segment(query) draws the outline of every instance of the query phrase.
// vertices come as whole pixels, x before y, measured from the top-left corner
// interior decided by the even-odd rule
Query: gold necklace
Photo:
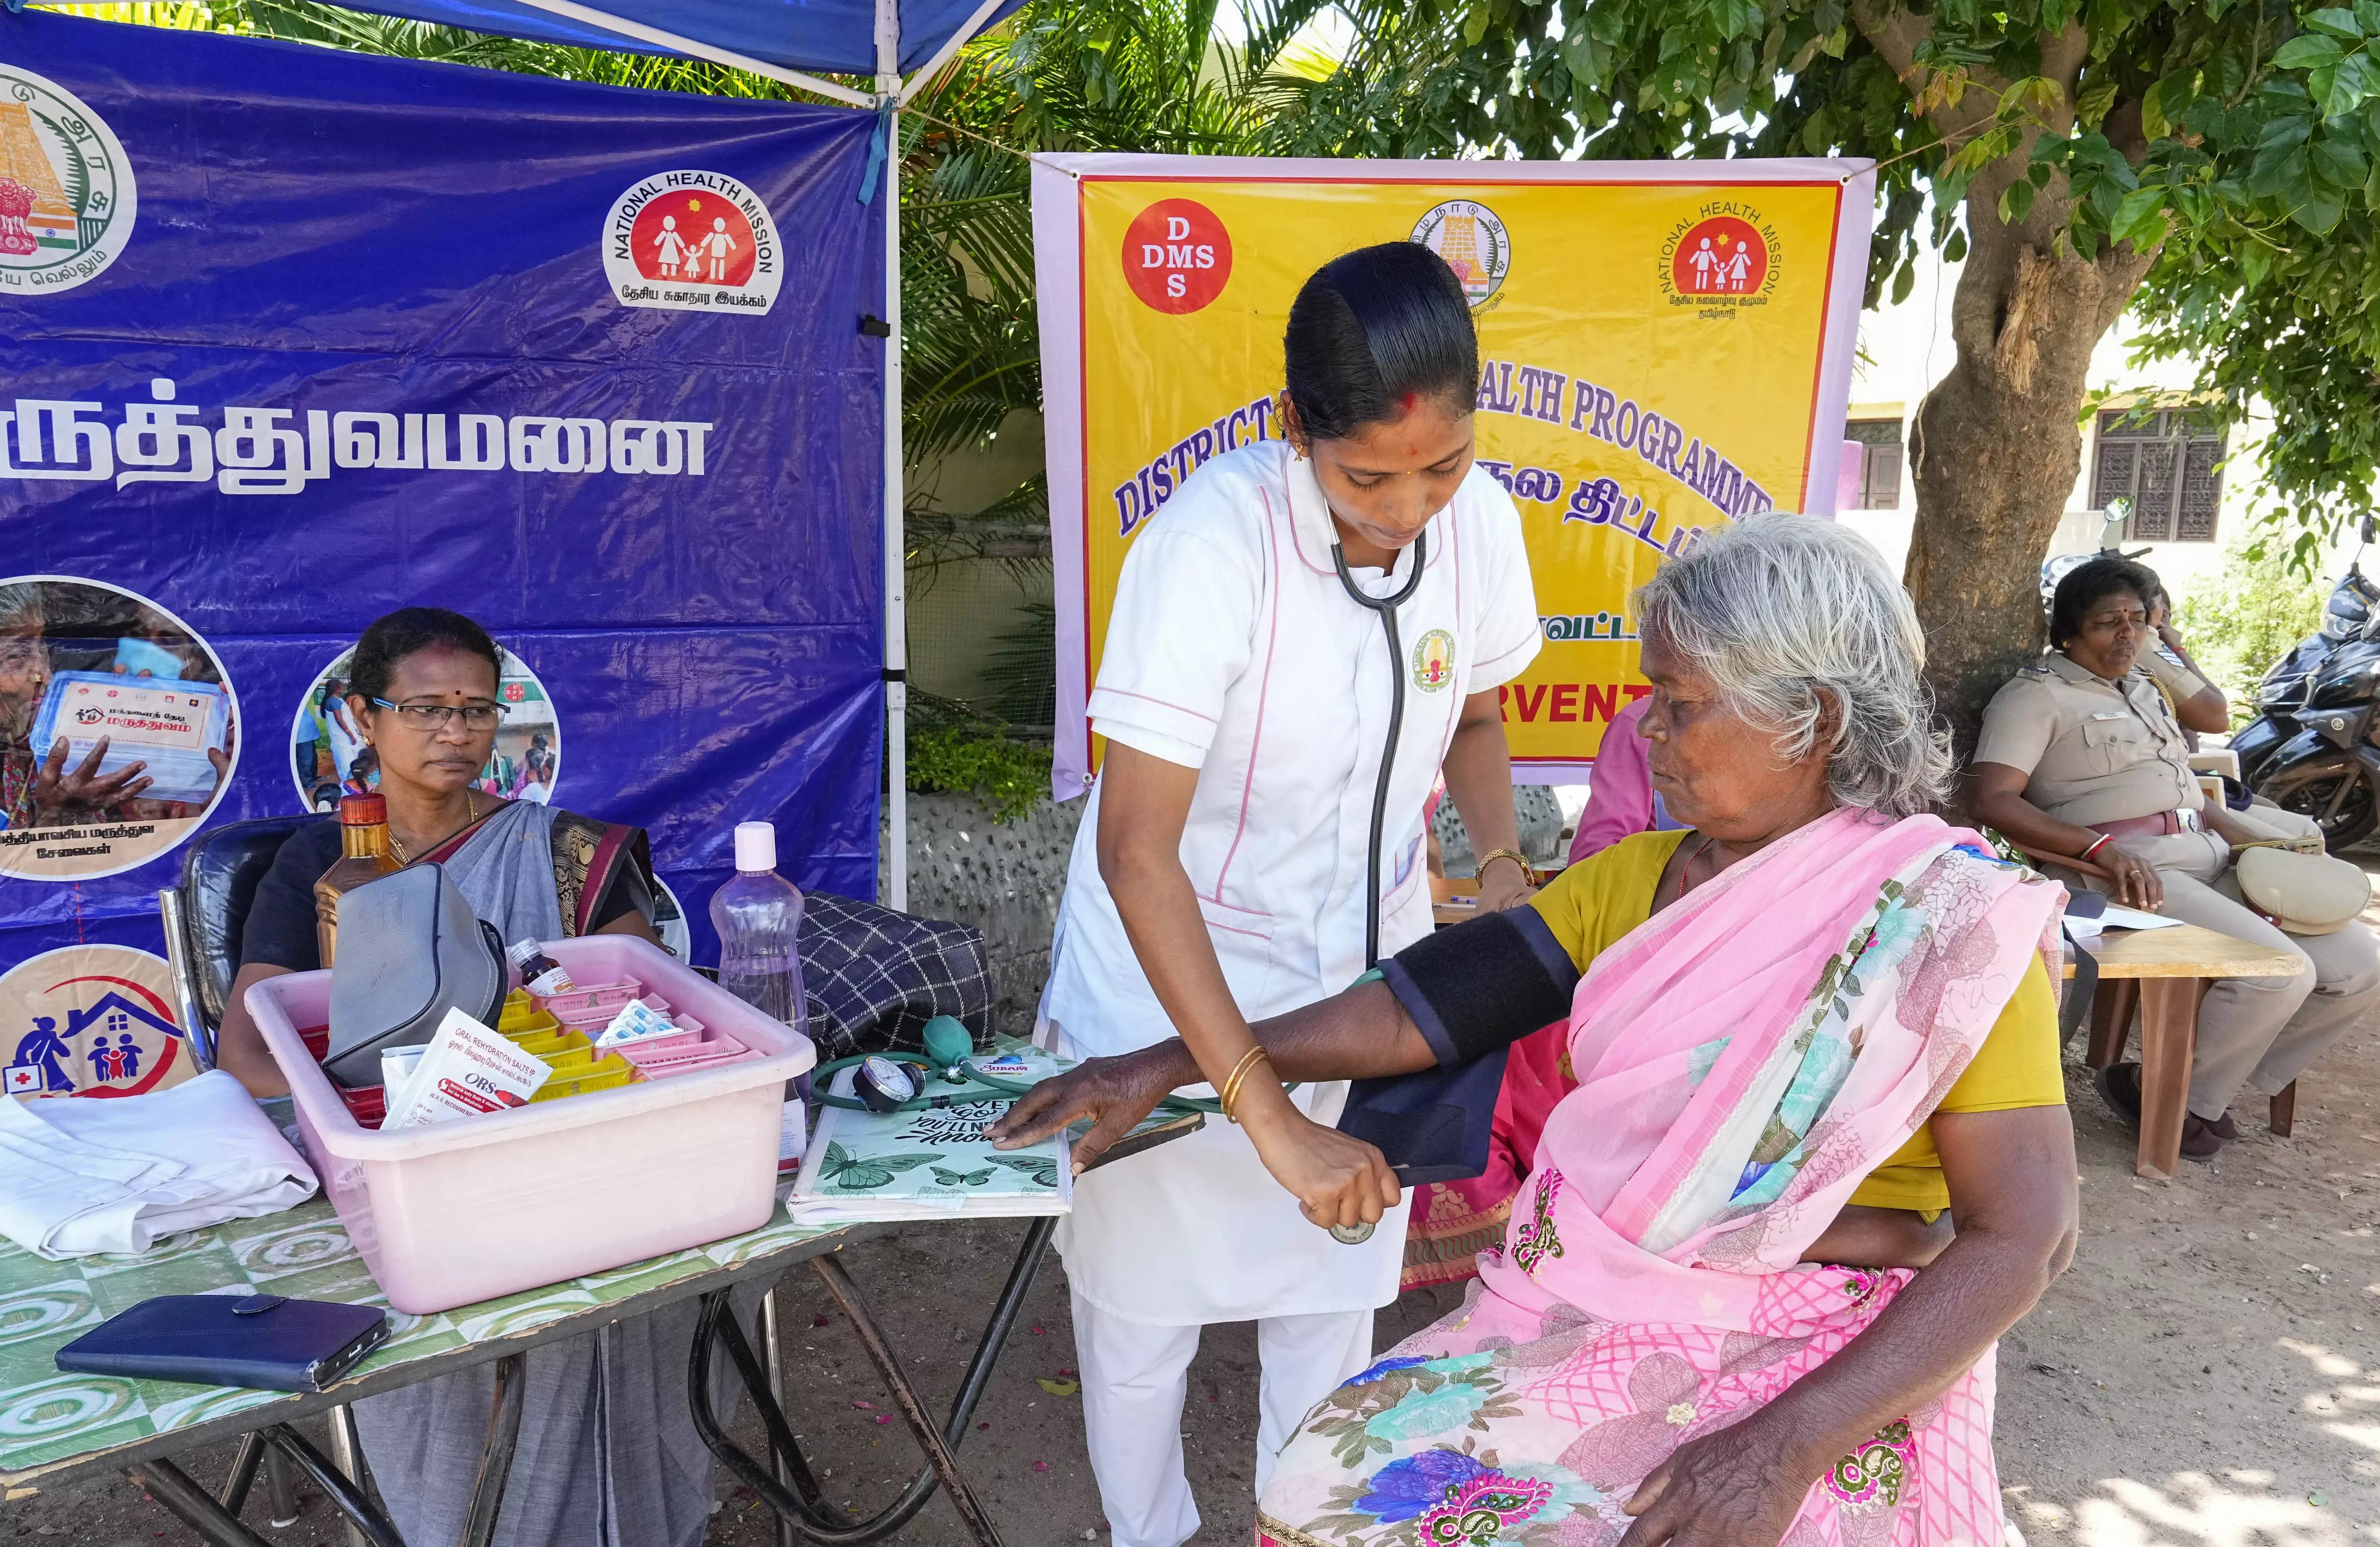
[[[401,841],[396,836],[392,827],[389,837],[391,849],[402,865],[409,865],[412,861]],[[458,833],[476,823],[477,818],[475,796],[467,786],[467,822],[455,831]]]

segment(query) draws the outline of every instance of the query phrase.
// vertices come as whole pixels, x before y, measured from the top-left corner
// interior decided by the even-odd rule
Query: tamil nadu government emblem
[[[107,124],[76,97],[40,75],[0,60],[0,292],[41,293],[72,289],[102,274],[128,246],[138,213],[135,179],[122,145]]]
[[[1439,691],[1451,684],[1454,674],[1455,645],[1452,636],[1445,629],[1430,629],[1416,641],[1413,656],[1413,679],[1416,687],[1427,692]]]
[[[1496,293],[1511,271],[1512,245],[1503,222],[1483,203],[1459,200],[1439,203],[1424,213],[1413,228],[1411,239],[1433,250],[1448,263],[1463,285],[1469,303],[1475,309]]]

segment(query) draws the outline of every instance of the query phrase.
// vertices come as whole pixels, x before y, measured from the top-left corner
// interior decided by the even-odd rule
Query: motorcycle
[[[2269,667],[2253,693],[2256,716],[2230,737],[2228,746],[2240,757],[2241,778],[2253,793],[2320,823],[2327,847],[2336,851],[2358,843],[2380,825],[2380,586],[2360,570],[2361,549],[2374,539],[2374,518],[2368,513],[2359,522],[2360,548],[2326,601],[2318,630]]]

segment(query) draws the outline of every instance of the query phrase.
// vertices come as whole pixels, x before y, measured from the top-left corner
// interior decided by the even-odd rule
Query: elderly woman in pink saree
[[[1653,783],[1688,833],[1633,836],[1522,908],[1439,932],[1335,997],[1257,1028],[1279,1078],[1373,1078],[1456,1064],[1524,1038],[1568,1007],[1568,1051],[1581,1083],[1552,1113],[1504,1236],[1461,1309],[1397,1346],[1317,1407],[1271,1467],[1256,1516],[1264,1547],[1998,1547],[2004,1527],[1991,1445],[1994,1346],[2069,1259],[2077,1211],[2071,1130],[2057,1090],[2054,993],[2060,889],[1927,813],[1947,785],[1948,759],[1921,684],[1922,639],[1904,593],[1861,540],[1823,522],[1779,514],[1716,532],[1640,591]],[[1015,1142],[1079,1115],[1099,1119],[1081,1147],[1094,1152],[1196,1069],[1162,1047],[1087,1066],[1019,1104],[1000,1132]],[[1311,1142],[1340,1169],[1301,1203],[1318,1225],[1377,1218],[1397,1189],[1378,1151],[1330,1131]]]

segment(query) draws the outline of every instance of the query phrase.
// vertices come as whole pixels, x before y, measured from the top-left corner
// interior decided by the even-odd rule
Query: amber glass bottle
[[[327,969],[334,964],[337,903],[342,894],[403,868],[391,852],[385,798],[378,794],[349,795],[341,799],[338,809],[344,853],[314,883],[321,965]]]

